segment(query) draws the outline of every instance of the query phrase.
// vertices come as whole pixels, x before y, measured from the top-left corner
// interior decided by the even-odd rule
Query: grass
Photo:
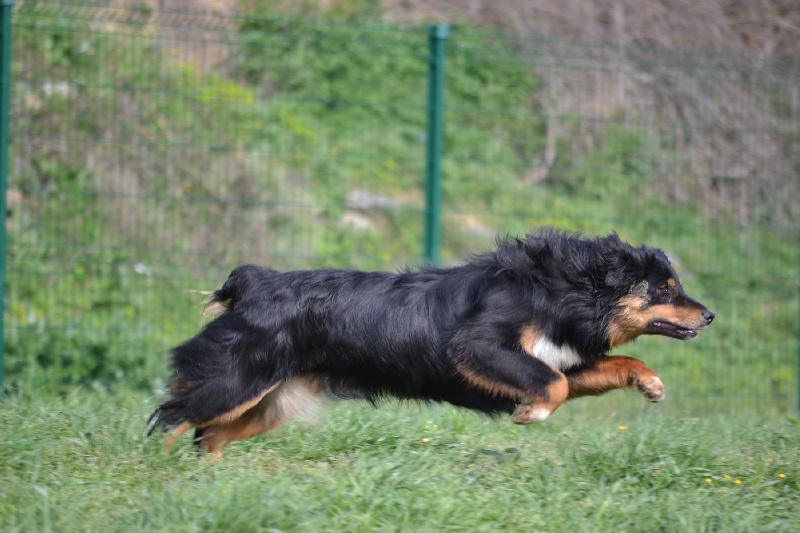
[[[186,438],[169,456],[161,450],[161,438],[145,438],[145,419],[157,399],[142,391],[107,392],[76,388],[64,397],[36,397],[13,393],[4,398],[0,418],[0,528],[4,531],[660,531],[794,531],[800,529],[798,480],[800,476],[800,425],[786,418],[727,417],[683,418],[670,415],[669,410],[637,401],[633,409],[616,412],[609,407],[640,399],[620,393],[568,404],[543,425],[520,427],[503,418],[494,420],[444,406],[383,404],[378,410],[356,402],[337,402],[320,411],[317,422],[294,422],[266,436],[231,445],[218,463],[195,456]]]

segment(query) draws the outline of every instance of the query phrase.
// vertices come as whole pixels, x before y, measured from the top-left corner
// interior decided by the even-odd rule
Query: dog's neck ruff
[[[535,343],[533,349],[533,355],[545,363],[554,368],[563,371],[582,364],[581,356],[571,347],[567,343],[560,346],[555,345],[552,341],[545,337],[541,337]]]

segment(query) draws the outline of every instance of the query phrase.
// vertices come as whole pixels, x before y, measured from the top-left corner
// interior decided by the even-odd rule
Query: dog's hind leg
[[[658,402],[664,399],[665,395],[664,385],[656,373],[640,360],[626,356],[604,356],[597,359],[587,366],[566,373],[567,380],[569,385],[569,399],[590,395],[599,395],[617,389],[639,390],[648,401]]]
[[[247,439],[273,429],[290,420],[302,411],[306,411],[316,406],[320,394],[328,389],[324,380],[311,376],[300,376],[284,382],[263,396],[256,405],[252,406],[235,419],[222,421],[216,420],[199,428],[196,432],[196,446],[218,457],[222,454],[223,447],[232,441]]]
[[[194,427],[194,425],[188,422],[184,422],[175,428],[170,434],[167,438],[164,445],[165,450],[167,453],[170,451],[174,444],[181,436]]]
[[[224,446],[232,441],[250,438],[278,426],[265,417],[259,404],[233,421],[222,423],[218,423],[195,429],[195,444],[198,448],[212,454],[214,458],[220,457]]]
[[[165,451],[169,452],[177,440],[188,431],[195,428],[195,441],[203,433],[203,429],[209,426],[214,425],[226,424],[234,421],[238,419],[244,414],[259,404],[263,398],[273,390],[279,387],[280,384],[276,384],[261,393],[254,398],[244,403],[230,411],[216,417],[210,421],[203,423],[184,422],[175,427],[165,441]]]

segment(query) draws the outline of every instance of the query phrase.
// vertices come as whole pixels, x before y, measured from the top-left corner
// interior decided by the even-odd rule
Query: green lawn
[[[273,433],[228,447],[220,462],[196,456],[185,438],[169,456],[161,448],[162,438],[145,438],[145,421],[157,398],[142,392],[112,393],[83,389],[59,398],[34,398],[12,394],[3,398],[0,419],[0,530],[5,531],[710,531],[799,531],[800,426],[793,419],[773,417],[766,419],[715,416],[688,419],[672,414],[667,404],[655,407],[621,392],[599,400],[587,399],[563,406],[550,420],[538,426],[515,426],[506,417],[494,420],[445,406],[387,403],[377,410],[357,402],[336,402],[322,409],[315,420],[294,422]],[[636,406],[614,411],[615,404]]]

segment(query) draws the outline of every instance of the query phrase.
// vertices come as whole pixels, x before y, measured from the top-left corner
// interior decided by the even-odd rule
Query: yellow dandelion
[[[628,429],[628,426],[626,425],[621,425],[616,429],[620,432],[625,431]]]
[[[783,473],[779,473],[778,476],[781,479],[785,479],[786,477],[787,476]]]
[[[734,482],[735,484],[739,485],[743,482],[739,479],[735,479]]]
[[[426,444],[430,442],[430,439],[426,438],[421,438],[420,440],[421,442]]]
[[[710,478],[705,478],[705,482],[708,484],[712,484],[713,480]]]

